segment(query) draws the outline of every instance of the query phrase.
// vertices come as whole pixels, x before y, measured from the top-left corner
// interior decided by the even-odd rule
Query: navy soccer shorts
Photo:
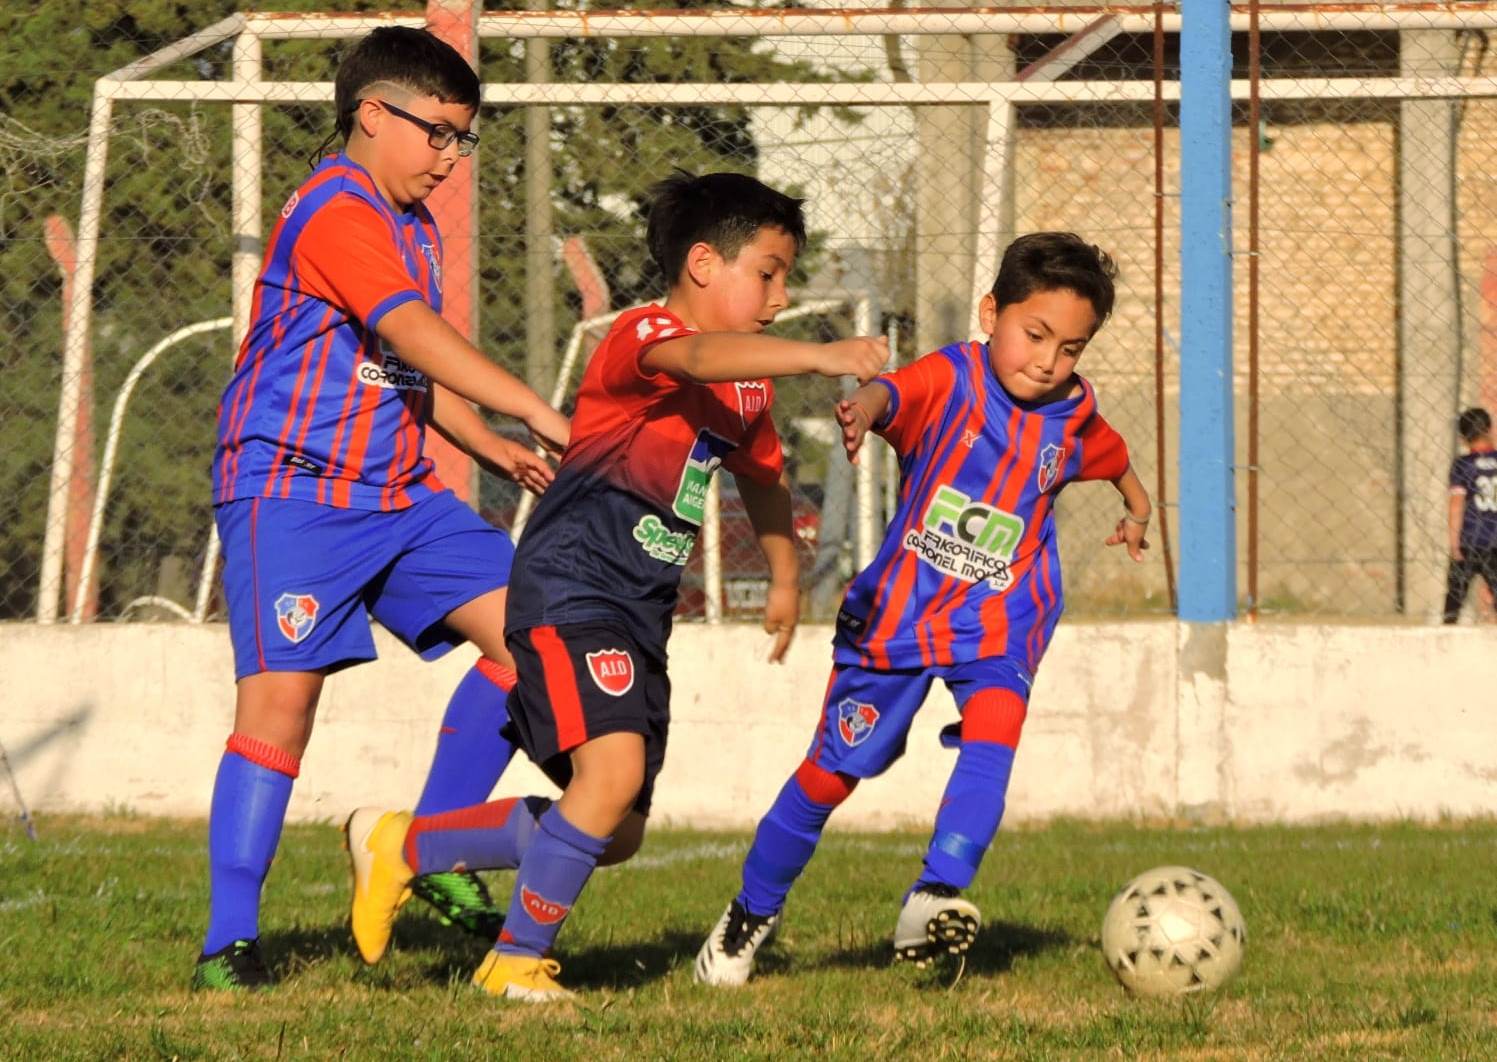
[[[292,499],[246,498],[219,505],[215,514],[225,558],[223,574],[237,679],[264,671],[331,671],[377,657],[368,618],[370,615],[426,660],[436,659],[464,640],[442,620],[458,607],[508,583],[514,549],[508,535],[488,524],[448,490],[401,510],[386,512],[336,507]]]
[[[535,763],[563,790],[571,780],[570,752],[586,742],[610,733],[639,733],[645,740],[645,778],[634,809],[648,815],[656,777],[664,764],[669,724],[670,687],[662,652],[647,652],[616,624],[586,623],[573,625],[543,626],[507,632],[507,646],[514,657],[518,682],[507,703],[514,734]]]

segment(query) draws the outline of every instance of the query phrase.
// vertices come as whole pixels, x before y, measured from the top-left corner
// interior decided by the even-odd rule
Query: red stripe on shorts
[[[555,721],[558,752],[565,752],[587,741],[587,731],[573,663],[570,653],[554,627],[542,626],[531,629],[530,636],[531,643],[540,657],[547,697],[550,703]]]

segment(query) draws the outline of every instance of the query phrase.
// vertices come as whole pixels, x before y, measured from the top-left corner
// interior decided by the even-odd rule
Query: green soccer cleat
[[[192,990],[231,991],[251,991],[272,987],[275,982],[260,953],[258,939],[252,940],[237,940],[210,955],[204,954],[198,959],[192,981]]]
[[[476,873],[467,871],[431,873],[415,877],[410,883],[412,893],[435,908],[443,924],[457,926],[465,931],[490,943],[496,941],[504,923],[503,913],[496,907],[485,885]]]

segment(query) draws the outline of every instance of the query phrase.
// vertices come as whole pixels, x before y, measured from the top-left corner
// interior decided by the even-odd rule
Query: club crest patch
[[[556,903],[522,885],[521,890],[522,905],[527,914],[538,924],[551,925],[559,922],[568,914],[569,906]]]
[[[880,716],[879,712],[874,706],[848,698],[841,701],[837,706],[839,735],[848,747],[855,747],[867,739],[872,732]]]
[[[599,689],[612,696],[622,696],[632,688],[635,678],[634,664],[631,655],[623,649],[611,648],[585,654],[590,676]]]
[[[284,219],[288,219],[299,205],[299,191],[294,191],[281,209],[280,216]]]
[[[1048,444],[1042,449],[1037,474],[1037,486],[1041,493],[1048,491],[1057,481],[1067,452],[1063,447],[1053,444]]]
[[[313,595],[300,593],[283,593],[276,599],[275,606],[278,627],[283,636],[292,643],[300,643],[314,628],[320,605],[318,601]]]
[[[739,381],[734,384],[736,390],[740,416],[743,427],[747,429],[751,422],[767,409],[769,402],[767,385],[762,381]]]

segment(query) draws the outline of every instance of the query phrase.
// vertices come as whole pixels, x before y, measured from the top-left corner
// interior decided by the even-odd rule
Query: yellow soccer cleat
[[[533,1003],[563,1002],[575,998],[575,994],[563,988],[555,979],[560,970],[560,964],[553,959],[500,953],[491,950],[472,978],[473,984],[488,994]]]
[[[388,946],[397,912],[412,895],[409,884],[414,874],[404,858],[403,846],[412,815],[407,812],[384,811],[377,808],[360,808],[351,815],[345,826],[345,847],[350,856],[353,881],[351,924],[356,945],[365,963],[373,965],[382,958]]]

